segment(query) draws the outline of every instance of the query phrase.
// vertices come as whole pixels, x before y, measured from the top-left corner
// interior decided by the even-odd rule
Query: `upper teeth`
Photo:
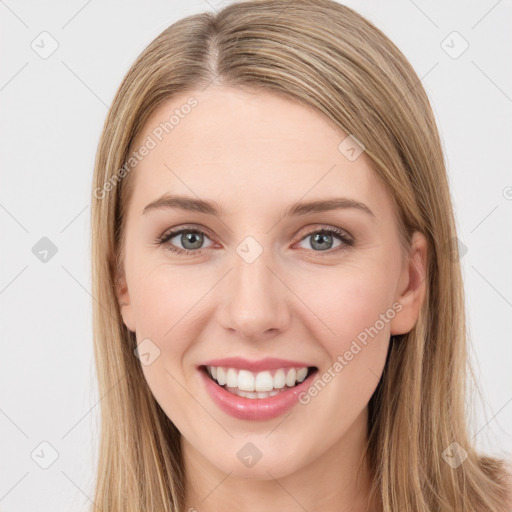
[[[283,368],[276,370],[255,373],[245,370],[230,368],[207,366],[207,371],[218,384],[222,386],[226,384],[227,387],[236,388],[243,391],[256,391],[263,392],[282,388],[286,385],[290,387],[295,386],[297,382],[302,382],[306,377],[308,371],[308,367],[296,368]]]

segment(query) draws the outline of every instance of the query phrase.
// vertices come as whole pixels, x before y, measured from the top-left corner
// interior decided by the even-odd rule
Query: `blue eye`
[[[182,227],[165,233],[155,241],[157,245],[167,245],[167,249],[177,254],[194,255],[203,253],[203,245],[205,238],[209,238],[205,232],[197,228],[192,228]],[[311,246],[317,249],[313,252],[330,254],[354,245],[354,241],[350,235],[341,229],[333,227],[324,227],[324,228],[311,231],[302,238],[300,242],[312,237]],[[177,247],[171,240],[180,235],[179,242],[184,248]],[[332,249],[332,238],[336,238],[342,242]]]
[[[315,252],[324,252],[328,251],[331,253],[336,251],[339,246],[342,249],[353,244],[353,240],[343,231],[337,228],[330,227],[328,228],[323,228],[319,230],[313,231],[304,237],[301,241],[311,239],[311,246],[320,250]],[[342,242],[336,246],[335,251],[331,251],[334,237]]]
[[[206,233],[198,229],[182,228],[181,229],[172,231],[165,234],[160,238],[157,241],[159,245],[165,244],[180,235],[179,242],[186,247],[180,248],[171,243],[168,244],[168,249],[178,254],[182,254],[201,253],[202,251],[196,249],[200,249],[205,237],[207,236]]]

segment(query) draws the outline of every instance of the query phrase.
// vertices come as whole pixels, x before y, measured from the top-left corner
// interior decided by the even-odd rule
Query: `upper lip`
[[[216,359],[202,363],[202,366],[224,367],[248,370],[255,373],[266,370],[270,370],[282,368],[289,368],[296,367],[294,368],[310,367],[314,365],[298,361],[288,360],[277,358],[268,358],[252,361],[238,357],[228,357],[230,358]]]

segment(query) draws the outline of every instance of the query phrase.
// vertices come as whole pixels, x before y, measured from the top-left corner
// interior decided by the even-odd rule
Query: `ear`
[[[122,271],[117,276],[115,280],[115,291],[124,323],[130,331],[135,332],[135,328],[134,313],[130,298],[128,287],[124,271]]]
[[[416,231],[413,236],[408,261],[405,262],[401,273],[395,301],[400,303],[402,308],[391,321],[390,326],[392,335],[405,334],[412,330],[418,319],[420,311],[426,296],[427,278],[426,270],[427,268],[427,251],[428,245],[426,237],[421,233]]]

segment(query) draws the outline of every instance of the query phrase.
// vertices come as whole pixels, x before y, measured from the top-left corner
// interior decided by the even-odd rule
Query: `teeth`
[[[254,376],[251,372],[244,370],[240,370],[238,373],[238,383],[231,387],[236,387],[243,391],[251,391],[249,392],[255,391],[255,380]],[[257,391],[265,391],[263,388]]]
[[[298,382],[302,382],[306,377],[308,370],[307,368],[300,368],[297,372],[297,380]]]
[[[290,369],[286,377],[286,385],[291,387],[291,386],[295,385],[297,374],[295,369],[293,368],[291,369]]]
[[[286,383],[286,375],[284,370],[282,369],[278,369],[274,375],[273,378],[273,385],[275,389],[280,389],[285,387]]]
[[[257,374],[254,387],[259,392],[265,392],[273,390],[273,379],[269,371],[265,371]]]
[[[267,392],[250,392],[242,391],[237,388],[230,388],[227,390],[238,396],[249,398],[251,399],[272,397],[281,392],[280,390],[274,390]]]
[[[217,370],[217,374],[216,379],[220,386],[225,385],[226,381],[226,373],[224,369],[225,368],[218,367]]]
[[[226,378],[226,385],[229,387],[237,387],[238,377],[236,370],[232,368],[227,369]]]
[[[301,382],[305,379],[308,371],[308,367],[296,368],[282,368],[277,370],[254,373],[247,370],[241,370],[234,368],[215,367],[207,366],[207,370],[213,379],[217,381],[219,385],[230,388],[240,396],[245,396],[243,393],[256,396],[247,396],[250,398],[265,398],[268,396],[273,396],[272,391],[275,394],[286,386],[292,387]]]

